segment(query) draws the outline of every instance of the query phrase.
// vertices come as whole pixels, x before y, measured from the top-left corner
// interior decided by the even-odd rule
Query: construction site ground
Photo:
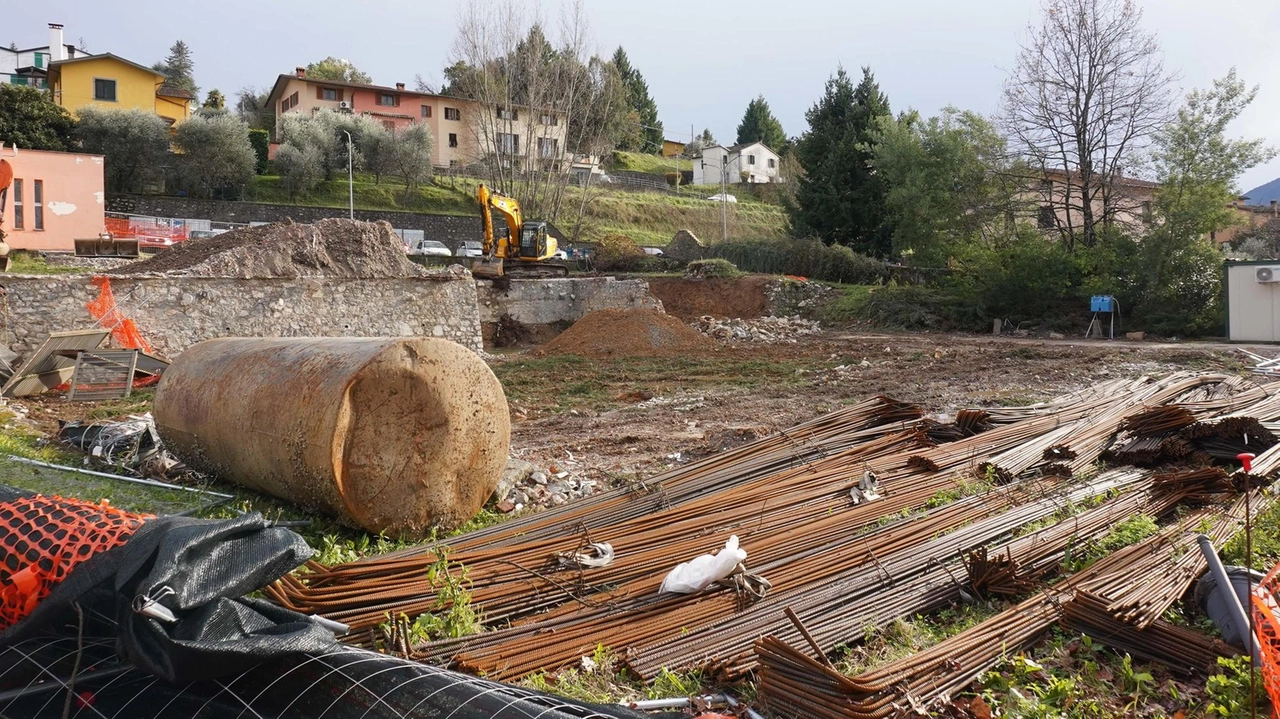
[[[607,479],[631,481],[683,461],[719,451],[826,413],[841,405],[881,393],[947,414],[966,407],[1026,405],[1077,390],[1102,380],[1191,369],[1244,370],[1245,364],[1229,346],[1207,344],[1155,345],[1009,339],[951,335],[826,333],[798,339],[795,344],[737,344],[695,357],[626,357],[600,360],[569,356],[532,357],[524,351],[499,354],[493,365],[507,392],[513,419],[513,453],[535,464],[568,465]]]
[[[921,334],[875,334],[828,331],[787,343],[714,343],[705,350],[684,356],[588,358],[571,355],[538,355],[528,350],[499,351],[490,362],[507,393],[513,420],[512,454],[550,473],[565,471],[609,485],[637,483],[671,466],[735,446],[871,396],[885,394],[946,415],[967,407],[1024,405],[1081,389],[1103,380],[1193,369],[1246,373],[1248,366],[1231,346],[1217,344],[1078,341]],[[1202,683],[1179,681],[1157,668],[1081,647],[1079,639],[1058,632],[1026,659],[975,685],[974,692],[1005,698],[1053,690],[1052,674],[1079,673],[1073,696],[1090,697],[1094,708],[1060,714],[1011,712],[1010,716],[1164,716],[1189,705],[1204,706],[1210,699]],[[61,421],[108,418],[148,411],[152,394],[145,391],[128,400],[105,403],[70,403],[55,395],[18,401],[0,409],[0,456],[15,453],[79,465],[81,458],[46,442]],[[0,459],[0,469],[24,488],[97,500],[105,497],[123,508],[163,513],[199,507],[199,498],[17,465]],[[915,618],[868,637],[838,663],[848,671],[861,670],[922,649],[994,612],[988,607],[961,607],[932,616]],[[529,679],[531,686],[596,700],[666,695],[698,689],[699,677],[669,677],[646,689],[607,670],[608,662],[596,661],[577,669]],[[396,549],[398,542],[370,536],[317,517],[314,526],[301,530],[327,563]],[[229,516],[250,509],[285,518],[312,518],[291,505],[241,489],[218,485],[237,499],[202,516]],[[1271,525],[1255,528],[1255,565],[1265,566],[1280,559],[1280,530]],[[501,521],[505,515],[489,506],[471,526]],[[981,707],[964,705],[970,716],[982,716]],[[749,698],[751,688],[736,687]]]

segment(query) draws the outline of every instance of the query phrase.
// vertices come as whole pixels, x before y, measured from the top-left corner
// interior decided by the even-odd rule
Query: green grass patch
[[[819,312],[819,318],[822,323],[838,325],[848,324],[856,321],[860,318],[861,306],[870,295],[873,285],[866,285],[835,283],[828,283],[838,290],[838,294],[824,305]]]
[[[35,252],[21,251],[15,251],[10,254],[11,263],[8,273],[14,275],[50,275],[83,273],[89,271],[84,267],[67,267],[48,264],[43,256]]]

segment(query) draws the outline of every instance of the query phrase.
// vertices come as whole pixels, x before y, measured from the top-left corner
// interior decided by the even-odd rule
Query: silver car
[[[463,257],[479,257],[483,256],[483,244],[479,241],[465,241],[458,246],[456,256]]]
[[[426,240],[422,240],[417,246],[410,251],[410,254],[417,255],[452,257],[452,253],[447,246],[438,241]]]

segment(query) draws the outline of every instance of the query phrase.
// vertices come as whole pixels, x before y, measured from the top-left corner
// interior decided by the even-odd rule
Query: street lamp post
[[[727,241],[727,174],[728,168],[726,162],[727,156],[721,159],[719,167],[721,178],[721,188],[720,199],[722,207],[722,241]],[[708,167],[705,158],[701,163],[704,170]]]
[[[349,197],[349,219],[354,220],[354,200],[353,177],[353,144],[352,137],[349,131],[343,130],[347,137],[348,143],[348,163]]]

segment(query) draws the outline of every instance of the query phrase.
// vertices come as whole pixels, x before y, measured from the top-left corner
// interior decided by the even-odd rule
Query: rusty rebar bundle
[[[1180,403],[1200,421],[1259,405],[1275,406],[1275,414],[1254,413],[1263,423],[1280,417],[1280,403],[1269,404],[1269,391],[1226,375],[1177,374],[1166,378],[1112,381],[1042,405],[965,414],[965,426],[984,430],[941,444],[930,438],[920,408],[879,397],[693,464],[574,504],[452,539],[447,560],[465,566],[471,599],[488,632],[414,647],[412,656],[506,679],[567,666],[602,643],[625,655],[628,667],[644,678],[666,669],[704,668],[731,679],[756,668],[755,639],[769,634],[794,643],[802,639],[784,611],[793,611],[824,651],[901,617],[942,607],[969,592],[1017,597],[1057,576],[1066,547],[1099,536],[1136,513],[1160,514],[1204,487],[1184,480],[1150,492],[1150,470],[1120,468],[1097,474],[1095,462],[1135,416]],[[288,578],[268,590],[274,601],[306,613],[319,613],[353,626],[349,641],[372,645],[389,619],[440,610],[440,599],[427,573],[440,560],[435,547],[421,547],[339,566],[308,565],[308,573]],[[1167,546],[1146,545],[1152,556],[1128,558],[1132,579],[1098,587],[1112,612],[1142,626],[1156,621],[1167,596],[1199,569],[1181,541],[1166,537]],[[737,534],[748,553],[747,567],[773,583],[763,600],[719,587],[694,595],[658,594],[662,578],[676,563],[720,547],[729,534]],[[613,564],[600,568],[565,567],[553,558],[588,542],[609,542],[617,552]],[[1052,624],[1073,585],[1029,604],[1029,613]],[[991,575],[975,583],[962,558],[984,556]],[[1255,466],[1261,475],[1280,467],[1280,452],[1267,452]],[[1100,494],[1110,498],[1085,513],[1071,507]],[[1008,628],[1034,638],[1038,625],[1025,627],[1010,618]],[[850,491],[869,484],[876,488],[874,500]],[[1203,508],[1190,515],[1203,520],[1214,510]]]

